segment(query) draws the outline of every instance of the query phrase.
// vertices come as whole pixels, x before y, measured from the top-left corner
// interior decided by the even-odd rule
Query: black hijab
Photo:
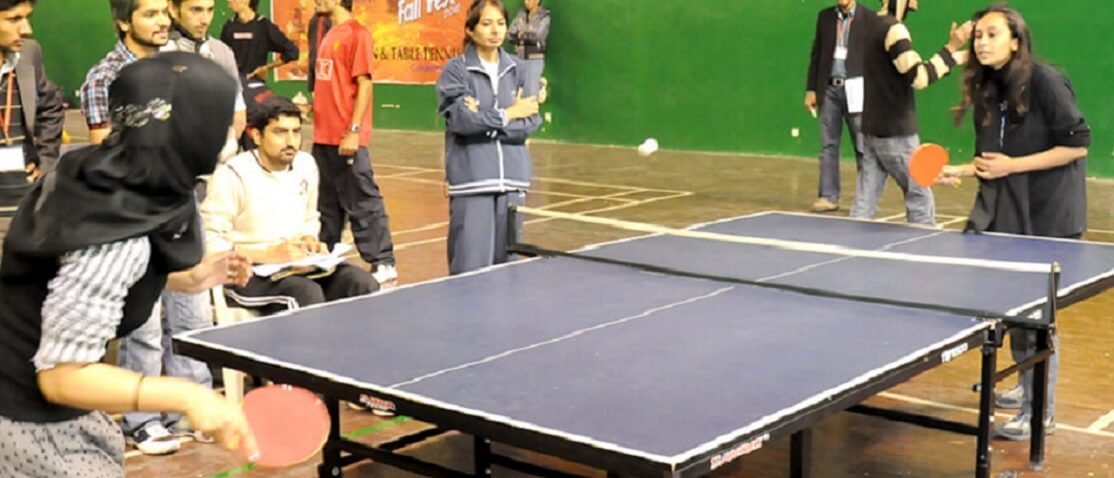
[[[186,269],[200,262],[203,252],[202,234],[193,191],[198,176],[212,173],[231,124],[236,81],[212,61],[192,53],[171,52],[140,60],[123,68],[109,89],[113,130],[103,144],[69,152],[58,161],[56,169],[46,174],[21,201],[5,241],[5,251],[41,257],[59,256],[67,252],[135,237],[148,236],[152,244],[152,260],[160,260],[170,272]]]

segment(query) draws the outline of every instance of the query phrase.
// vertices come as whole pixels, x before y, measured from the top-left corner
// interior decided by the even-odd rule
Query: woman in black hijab
[[[169,53],[136,62],[124,68],[110,88],[113,131],[103,144],[68,153],[22,200],[5,239],[0,270],[0,476],[122,476],[124,440],[108,414],[137,410],[181,412],[189,416],[193,425],[231,449],[256,449],[240,409],[212,390],[188,381],[169,377],[148,377],[101,362],[108,340],[128,334],[147,320],[163,288],[195,292],[223,283],[245,283],[249,269],[241,257],[227,254],[202,259],[203,246],[193,191],[197,176],[212,173],[232,116],[235,81],[212,62],[192,53]]]

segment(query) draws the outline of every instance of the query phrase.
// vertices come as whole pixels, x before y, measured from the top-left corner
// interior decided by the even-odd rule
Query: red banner
[[[435,84],[445,61],[461,53],[466,11],[463,0],[353,0],[353,15],[372,33],[375,51],[374,77],[376,82],[423,84]],[[287,36],[298,44],[301,54],[298,62],[278,69],[276,75],[278,80],[304,80],[308,69],[308,26],[314,14],[314,0],[271,0],[272,19]]]

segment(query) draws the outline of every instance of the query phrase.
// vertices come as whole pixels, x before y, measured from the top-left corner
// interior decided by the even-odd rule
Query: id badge
[[[847,60],[847,48],[844,46],[836,46],[834,53],[834,59],[839,60]]]

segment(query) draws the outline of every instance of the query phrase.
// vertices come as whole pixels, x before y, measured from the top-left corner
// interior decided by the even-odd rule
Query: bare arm
[[[353,109],[353,115],[349,123],[351,125],[361,125],[370,105],[373,83],[370,75],[362,75],[357,77],[357,93]],[[359,133],[354,133],[350,131],[346,131],[342,137],[338,150],[339,156],[351,156],[355,155],[359,147]]]
[[[117,412],[137,410],[179,411],[188,414],[199,430],[213,434],[226,446],[236,448],[245,439],[249,449],[254,449],[254,443],[238,409],[232,407],[213,391],[196,384],[178,379],[153,377],[144,380],[137,373],[101,363],[108,340],[115,336],[125,310],[129,291],[147,272],[150,250],[149,240],[141,237],[92,246],[62,255],[58,271],[48,284],[48,291],[41,307],[41,333],[38,348],[33,358],[38,386],[45,399],[53,403],[84,409]]]
[[[357,93],[354,105],[353,114],[350,124],[360,124],[370,106],[373,86],[372,77],[364,75],[357,78]]]
[[[135,372],[111,365],[99,363],[87,364],[65,363],[39,372],[37,377],[39,386],[45,398],[52,403],[83,409],[119,413],[133,411],[173,411],[186,414],[197,429],[212,434],[226,449],[237,450],[243,445],[250,450],[256,450],[254,438],[238,406],[229,402],[212,390],[184,379],[169,377],[145,377]]]
[[[166,288],[171,291],[189,293],[198,293],[206,291],[218,285],[245,285],[251,275],[251,262],[245,254],[233,251],[208,255],[204,258],[201,263],[190,269],[170,274],[167,279]]]

